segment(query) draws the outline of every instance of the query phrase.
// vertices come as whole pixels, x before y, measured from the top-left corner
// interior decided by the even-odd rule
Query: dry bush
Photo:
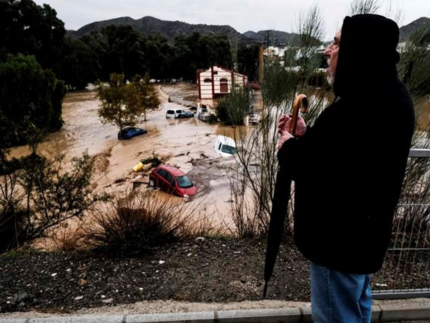
[[[259,203],[248,203],[253,199],[249,189],[242,183],[236,182],[230,182],[232,201],[232,220],[236,230],[230,232],[239,239],[256,239],[264,237],[267,229],[263,221],[256,216],[257,213],[255,207]]]
[[[285,52],[285,66],[267,59],[264,66],[264,80],[261,86],[261,92],[263,103],[260,122],[248,132],[239,133],[239,138],[234,138],[240,149],[235,157],[237,165],[229,168],[229,176],[232,194],[232,216],[239,238],[257,238],[264,237],[268,231],[272,207],[272,203],[277,176],[278,168],[277,151],[276,147],[279,138],[277,129],[278,121],[281,115],[291,113],[292,104],[298,93],[307,95],[309,103],[308,113],[304,117],[306,124],[311,125],[323,109],[327,106],[330,95],[327,91],[326,83],[320,89],[310,85],[311,81],[315,76],[315,70],[321,66],[321,57],[318,53],[317,48],[323,41],[324,31],[323,20],[318,7],[314,6],[307,14],[300,17],[297,36],[292,43],[294,50]],[[292,207],[290,207],[285,222],[285,234],[291,234],[293,227]],[[300,52],[300,60],[296,57]]]
[[[261,199],[255,192],[253,185],[258,184],[258,178],[256,179],[253,174],[258,172],[258,168],[250,166],[247,170],[249,174],[242,174],[232,171],[229,176],[230,184],[232,216],[232,221],[234,225],[234,229],[229,229],[230,233],[240,239],[261,239],[267,236],[268,225],[265,206],[260,203]],[[292,218],[287,218],[284,224],[285,237],[291,236],[293,229],[293,223]],[[288,202],[288,214],[292,215],[294,212],[294,206],[292,200],[294,193],[294,185],[292,185],[291,197]],[[251,183],[247,177],[252,179],[255,183]]]
[[[125,198],[116,198],[106,203],[98,205],[93,214],[91,223],[85,229],[86,242],[95,247],[105,247],[111,251],[130,254],[138,254],[143,253],[154,247],[173,242],[186,240],[205,235],[214,234],[215,230],[205,213],[202,203],[187,203],[177,198],[169,198],[164,195],[158,194],[151,191],[134,191]]]
[[[73,228],[68,225],[63,225],[59,227],[54,229],[53,229],[49,237],[50,242],[53,250],[58,251],[69,253],[78,251],[86,249],[85,236],[85,232],[81,225]]]
[[[82,219],[91,208],[99,201],[108,201],[109,195],[105,193],[99,195],[94,193],[92,189],[92,181],[94,173],[94,159],[85,151],[82,156],[73,158],[70,167],[65,162],[66,155],[62,154],[57,154],[51,159],[35,155],[25,167],[17,172],[18,181],[26,195],[26,207],[27,215],[23,229],[26,233],[28,241],[45,236],[46,232],[62,223],[66,223],[69,219]]]
[[[0,202],[0,233],[2,238],[0,242],[0,251],[10,249],[21,245],[26,242],[45,237],[50,230],[71,219],[81,219],[92,206],[99,201],[105,201],[110,197],[104,193],[98,195],[93,193],[94,158],[90,156],[85,152],[79,157],[72,158],[70,166],[66,162],[66,155],[49,151],[46,157],[36,153],[36,146],[34,146],[30,155],[22,158],[18,161],[10,162],[6,159],[7,153],[0,152]]]
[[[429,236],[430,230],[429,221],[430,207],[430,158],[410,158],[407,165],[402,192],[393,225],[392,244],[394,248],[415,247],[426,247],[430,246]],[[406,43],[401,52],[401,59],[398,65],[399,77],[406,85],[414,101],[416,120],[416,127],[412,147],[422,149],[430,149],[430,124],[425,117],[425,106],[428,102],[428,95],[430,91],[430,55],[427,48],[430,43],[429,30],[430,25],[426,24],[415,32]]]
[[[351,15],[362,14],[376,14],[379,10],[380,9],[382,4],[381,1],[377,0],[356,0],[351,3],[350,12]]]

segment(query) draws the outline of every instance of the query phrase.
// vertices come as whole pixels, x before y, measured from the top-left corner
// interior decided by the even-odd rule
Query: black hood
[[[345,18],[342,27],[334,86],[335,95],[341,98],[351,97],[357,99],[364,97],[368,94],[376,93],[381,90],[385,86],[397,80],[397,70],[396,66],[400,57],[396,49],[399,41],[399,28],[395,22],[382,16],[370,14],[363,14]]]

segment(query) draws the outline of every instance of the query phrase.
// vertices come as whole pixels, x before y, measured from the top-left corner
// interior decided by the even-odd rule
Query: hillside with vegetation
[[[79,38],[90,34],[93,32],[98,32],[109,26],[118,26],[123,25],[130,26],[135,30],[147,37],[151,37],[152,36],[165,38],[169,43],[173,43],[176,37],[190,35],[194,33],[198,33],[202,35],[212,35],[225,36],[232,40],[239,41],[243,40],[245,36],[236,31],[234,28],[224,25],[189,24],[181,21],[165,21],[152,17],[148,16],[136,20],[129,17],[124,17],[112,19],[104,21],[94,22],[86,25],[75,31],[68,31],[69,35],[74,38]]]

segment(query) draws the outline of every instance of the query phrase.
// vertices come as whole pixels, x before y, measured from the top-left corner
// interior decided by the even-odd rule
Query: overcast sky
[[[230,25],[238,31],[242,33],[249,30],[256,31],[270,29],[292,32],[296,29],[299,15],[305,12],[317,3],[325,20],[326,39],[331,39],[335,32],[341,26],[342,18],[349,13],[351,0],[208,0],[89,0],[34,0],[38,4],[47,3],[57,11],[57,15],[65,24],[66,29],[76,30],[85,25],[92,22],[127,16],[136,19],[146,16],[152,16],[161,20],[181,21],[194,24]],[[402,11],[402,19],[398,22],[400,26],[406,25],[416,19],[425,16],[430,17],[430,0],[391,0],[392,7]],[[378,12],[387,16],[387,5]],[[383,3],[388,3],[390,0],[379,0]]]

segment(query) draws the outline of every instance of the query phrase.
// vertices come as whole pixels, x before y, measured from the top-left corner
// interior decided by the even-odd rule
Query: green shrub
[[[248,92],[244,89],[235,89],[227,96],[221,99],[216,107],[218,119],[220,120],[222,124],[229,125],[244,125],[244,119],[249,113],[249,96]]]

